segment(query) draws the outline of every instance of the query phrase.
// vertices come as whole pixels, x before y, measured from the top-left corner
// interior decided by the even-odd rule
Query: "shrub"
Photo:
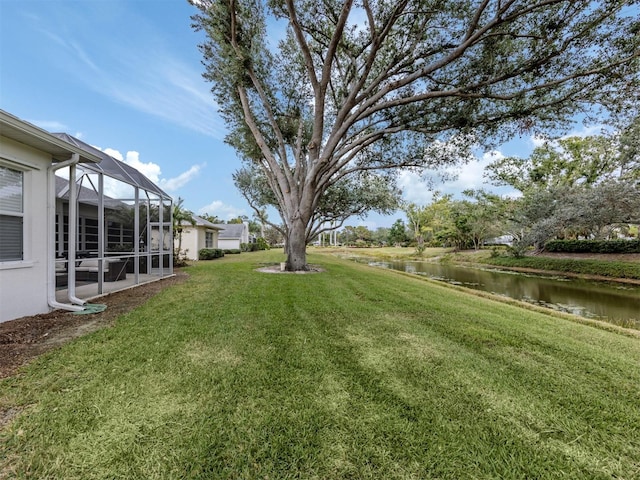
[[[577,253],[640,253],[640,240],[553,240],[545,243],[545,249],[550,252]]]
[[[269,244],[267,242],[264,238],[260,237],[258,237],[255,244],[257,245],[259,250],[269,250],[270,248]]]
[[[188,265],[187,261],[188,259],[187,255],[188,253],[188,249],[187,249],[180,252],[176,252],[174,253],[173,262],[173,266],[176,267],[183,267]]]
[[[209,260],[217,258],[220,258],[224,256],[224,254],[223,250],[219,249],[210,249],[204,248],[206,249],[201,249],[199,252],[199,258],[202,260]]]
[[[225,254],[239,254],[244,250],[238,249],[224,249],[223,252]]]
[[[526,242],[522,240],[517,240],[512,243],[512,245],[506,245],[506,250],[509,255],[515,258],[523,258],[528,250],[528,246]]]
[[[269,250],[270,247],[264,238],[260,237],[253,243],[241,243],[241,252],[253,252],[263,250]]]
[[[122,243],[120,244],[111,244],[107,246],[105,250],[108,252],[132,252],[134,251],[133,244],[131,243]]]

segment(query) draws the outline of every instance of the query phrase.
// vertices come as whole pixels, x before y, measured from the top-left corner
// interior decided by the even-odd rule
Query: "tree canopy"
[[[633,10],[637,0],[325,0],[321,2],[288,0],[191,0],[201,10],[194,18],[194,26],[207,34],[201,48],[206,69],[204,77],[212,83],[214,96],[230,132],[226,138],[250,168],[259,170],[270,193],[269,200],[281,214],[287,247],[287,269],[298,270],[306,267],[306,244],[318,230],[324,197],[346,181],[348,189],[377,177],[393,190],[393,172],[400,168],[439,167],[451,158],[424,154],[427,146],[438,140],[471,138],[480,143],[504,140],[520,132],[539,132],[565,127],[575,114],[597,112],[601,106],[615,116],[637,108],[640,23]],[[267,27],[286,25],[286,33],[277,44]],[[267,196],[252,204],[261,209]]]
[[[579,185],[594,185],[604,181],[615,180],[626,181],[638,178],[640,166],[640,157],[636,150],[638,141],[634,134],[635,123],[618,134],[596,135],[584,137],[573,136],[547,141],[534,149],[528,158],[512,157],[500,158],[486,167],[485,175],[493,184],[511,186],[522,192],[535,188],[572,187]]]
[[[633,133],[639,123],[636,119],[630,126],[615,134],[584,137],[570,137],[550,141],[536,148],[528,158],[509,157],[497,160],[487,167],[487,175],[495,184],[512,186],[522,193],[522,198],[506,201],[507,207],[503,211],[507,230],[521,250],[532,243],[537,250],[543,249],[545,242],[552,238],[606,238],[612,235],[623,234],[630,224],[640,223],[640,190],[637,149]]]

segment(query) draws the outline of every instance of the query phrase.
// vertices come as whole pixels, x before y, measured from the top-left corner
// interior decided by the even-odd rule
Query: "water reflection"
[[[377,261],[360,258],[357,261],[372,265],[426,276],[430,278],[470,288],[489,292],[575,314],[586,317],[604,320],[631,328],[640,329],[640,287],[610,283],[534,275],[488,269],[481,269],[433,262]]]

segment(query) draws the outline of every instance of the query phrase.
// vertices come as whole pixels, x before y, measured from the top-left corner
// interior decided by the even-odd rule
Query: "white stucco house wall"
[[[24,316],[48,312],[50,308],[48,299],[49,245],[45,239],[49,236],[48,211],[52,206],[49,197],[49,176],[54,175],[53,168],[77,155],[79,162],[99,162],[100,158],[65,142],[36,127],[0,110],[0,322]]]
[[[201,217],[193,215],[195,226],[188,222],[182,222],[182,230],[181,253],[185,253],[186,258],[190,260],[199,260],[199,251],[204,248],[213,249],[219,248],[219,233],[222,229],[221,227],[212,223]],[[176,236],[173,247],[178,248],[179,240]]]
[[[242,243],[249,243],[249,227],[247,223],[243,223],[241,224],[216,224],[215,226],[220,228],[221,230],[218,237],[218,248],[225,250],[240,249]]]
[[[153,235],[171,238],[172,199],[136,170],[66,134],[52,134],[0,109],[0,322],[59,309],[79,312],[86,308],[87,299],[172,274],[172,249],[159,247],[156,251],[149,244]],[[110,182],[128,188],[127,196],[112,198],[105,196],[103,186]],[[128,238],[126,251],[114,250],[114,246],[123,243],[124,230]],[[115,212],[131,212],[130,221],[116,219]],[[116,264],[122,267],[117,276],[109,266]],[[67,176],[66,182],[60,180],[59,175]]]

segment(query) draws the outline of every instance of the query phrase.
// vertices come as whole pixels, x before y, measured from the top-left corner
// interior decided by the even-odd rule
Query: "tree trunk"
[[[178,244],[177,249],[174,244],[174,252],[175,257],[179,257],[181,249],[182,239],[182,231],[181,229],[176,232],[178,232],[177,237],[178,235]]]
[[[425,249],[424,240],[423,234],[419,234],[415,237],[416,241],[416,252],[417,254],[422,255]]]
[[[297,220],[291,223],[288,233],[288,237],[286,240],[286,249],[287,253],[286,268],[287,271],[296,271],[309,270],[306,261],[306,225],[301,220]]]

